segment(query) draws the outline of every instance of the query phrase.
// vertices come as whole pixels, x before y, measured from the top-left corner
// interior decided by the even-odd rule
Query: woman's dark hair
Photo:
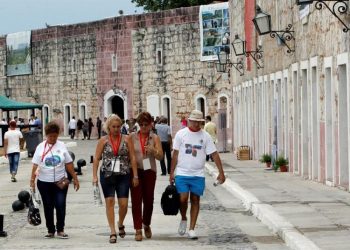
[[[149,124],[153,122],[153,119],[150,113],[148,112],[142,112],[138,115],[137,120],[137,121],[139,124],[143,123],[147,123]]]
[[[59,125],[55,122],[51,121],[53,122],[46,123],[48,124],[45,127],[45,133],[46,135],[50,134],[55,133],[59,134],[60,130],[60,129]]]

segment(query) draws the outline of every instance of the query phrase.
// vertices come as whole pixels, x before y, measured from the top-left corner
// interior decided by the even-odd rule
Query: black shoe
[[[166,173],[162,173],[161,176],[166,176]]]

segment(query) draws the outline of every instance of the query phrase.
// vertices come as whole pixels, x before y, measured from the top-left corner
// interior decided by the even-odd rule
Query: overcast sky
[[[0,35],[36,29],[44,28],[46,27],[46,23],[50,25],[65,24],[71,24],[98,20],[110,17],[117,16],[119,10],[123,10],[125,15],[130,14],[139,13],[144,11],[140,8],[136,8],[135,4],[131,3],[131,0],[0,0]]]

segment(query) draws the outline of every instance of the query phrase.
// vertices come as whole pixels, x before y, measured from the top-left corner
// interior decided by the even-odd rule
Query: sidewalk
[[[255,216],[281,237],[290,248],[295,249],[338,249],[350,249],[350,193],[308,180],[304,180],[300,177],[289,173],[284,173],[264,170],[265,165],[255,161],[242,161],[236,160],[236,156],[230,152],[225,154],[220,154],[228,179],[223,185],[225,188],[237,197],[241,199],[245,207],[250,210]],[[216,165],[211,162],[206,165],[208,172],[212,175],[217,175]]]

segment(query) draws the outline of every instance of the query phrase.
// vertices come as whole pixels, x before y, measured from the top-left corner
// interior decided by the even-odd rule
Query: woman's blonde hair
[[[115,114],[110,114],[112,115],[109,115],[105,123],[103,128],[106,133],[109,134],[110,132],[109,128],[110,124],[114,121],[119,121],[120,125],[122,125],[122,121],[120,117],[119,116]]]

